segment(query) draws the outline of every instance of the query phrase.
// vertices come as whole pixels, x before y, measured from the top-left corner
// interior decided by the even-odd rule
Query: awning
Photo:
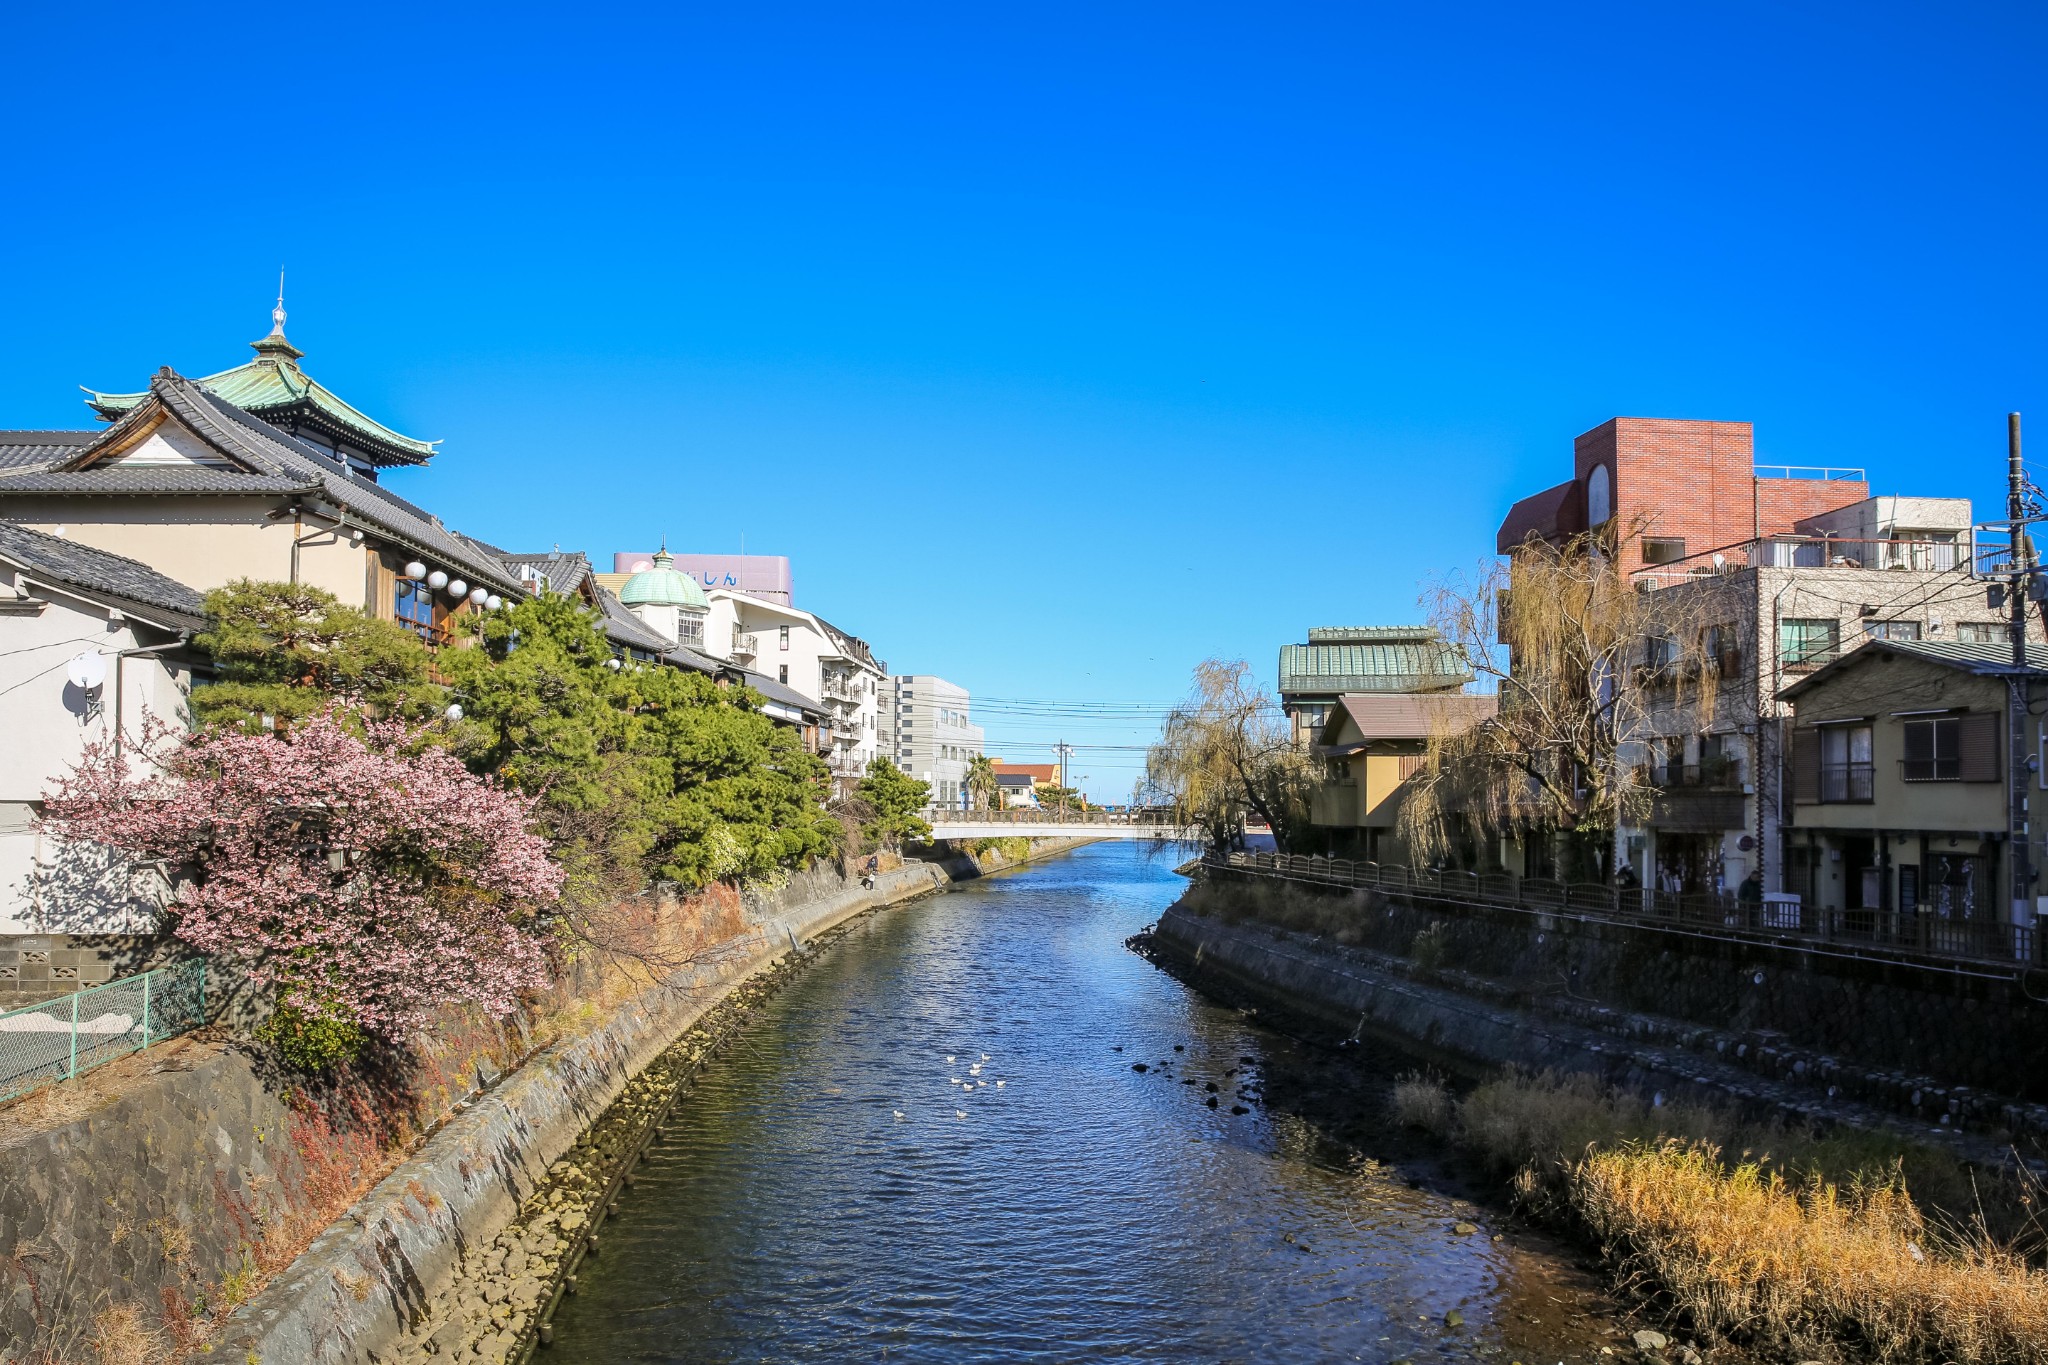
[[[1366,751],[1369,746],[1369,741],[1360,741],[1349,744],[1335,745],[1311,745],[1311,751],[1315,756],[1332,758],[1351,757]]]

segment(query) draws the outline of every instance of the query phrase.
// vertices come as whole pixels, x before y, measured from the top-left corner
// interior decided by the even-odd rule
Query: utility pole
[[[2009,799],[2009,849],[2011,921],[2015,926],[2033,923],[2033,898],[2027,787],[2029,775],[2027,732],[2029,692],[2026,621],[2035,561],[2031,538],[2027,533],[2028,499],[2021,453],[2021,415],[2016,411],[2008,415],[2008,518],[2011,528],[2011,573],[2007,595],[2012,668],[2008,681]]]

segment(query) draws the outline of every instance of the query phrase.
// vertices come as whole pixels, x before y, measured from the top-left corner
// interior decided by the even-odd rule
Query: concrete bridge
[[[1030,809],[993,812],[938,810],[925,813],[935,839],[971,839],[1011,837],[1176,840],[1192,837],[1191,829],[1177,822],[1172,811],[1155,809],[1068,811]]]

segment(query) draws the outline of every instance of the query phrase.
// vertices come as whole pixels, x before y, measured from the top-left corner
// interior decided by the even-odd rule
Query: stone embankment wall
[[[148,1336],[158,1321],[225,1310],[253,1291],[201,1360],[305,1362],[384,1360],[450,1278],[463,1248],[488,1246],[541,1181],[649,1063],[742,980],[792,951],[793,946],[868,908],[915,898],[980,872],[971,861],[890,867],[872,893],[824,866],[743,898],[750,932],[661,988],[632,999],[588,1029],[530,1054],[516,1036],[437,1036],[413,1094],[382,1100],[444,1119],[415,1152],[259,1292],[261,1248],[293,1227],[302,1243],[311,1210],[331,1209],[374,1163],[380,1114],[325,1112],[265,1073],[260,1056],[213,1040],[178,1039],[0,1109],[0,1365],[94,1361],[93,1337],[112,1327]],[[377,1108],[380,1096],[359,1090],[336,1100],[355,1111]],[[170,1359],[163,1339],[136,1358]]]
[[[1216,973],[1241,988],[1346,1026],[1377,1031],[1456,1069],[1502,1065],[1589,1071],[1646,1088],[1864,1126],[1896,1128],[1993,1162],[2014,1141],[2031,1157],[2047,1154],[2048,1107],[2014,1097],[2019,1086],[1958,1085],[1955,1076],[1934,1069],[1971,1046],[1967,1035],[2048,1026],[2048,1005],[1984,995],[1981,983],[1897,981],[1887,964],[1801,961],[1802,953],[1705,940],[1648,939],[1623,926],[1530,915],[1527,922],[1396,904],[1374,893],[1333,894],[1252,879],[1217,878],[1198,883],[1160,922],[1152,943],[1188,971]],[[1876,1020],[1899,1013],[1876,1052],[1818,1045],[1808,1037],[1756,1023],[1801,1018],[1815,995]],[[1982,1036],[1980,1046],[2002,1052],[2012,1040]],[[1847,1043],[1832,1015],[1823,1038]],[[1903,1057],[1922,1066],[1885,1065]],[[1972,1065],[1967,1075],[1998,1074]]]

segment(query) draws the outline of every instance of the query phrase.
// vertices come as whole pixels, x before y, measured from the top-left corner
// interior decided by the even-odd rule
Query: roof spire
[[[666,537],[664,533],[661,539],[659,550],[653,559],[653,563],[656,568],[667,569],[673,565],[673,558],[666,549]]]
[[[251,343],[252,348],[267,359],[278,356],[291,360],[301,358],[304,353],[291,345],[285,336],[284,327],[287,315],[284,306],[284,287],[285,273],[282,266],[280,270],[277,301],[272,311],[273,327],[270,333],[258,341]]]

